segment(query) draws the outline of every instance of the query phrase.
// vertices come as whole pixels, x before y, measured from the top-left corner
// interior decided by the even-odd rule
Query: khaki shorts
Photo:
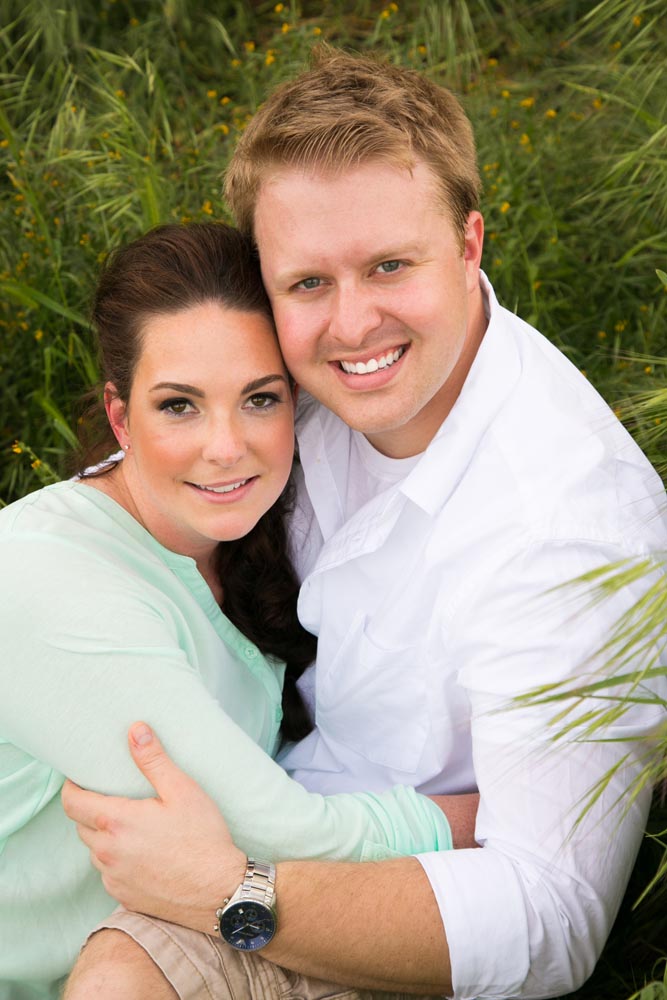
[[[257,955],[233,949],[217,938],[157,919],[119,908],[95,929],[111,928],[123,931],[144,949],[182,1000],[414,1000],[414,994],[394,993],[352,989],[295,973],[277,966]]]

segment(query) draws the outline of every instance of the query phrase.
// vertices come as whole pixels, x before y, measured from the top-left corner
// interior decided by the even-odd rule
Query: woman
[[[4,998],[53,997],[88,931],[114,908],[60,804],[64,773],[82,786],[132,797],[151,794],[126,751],[126,731],[135,718],[150,722],[181,766],[206,789],[224,812],[235,840],[248,854],[280,860],[296,857],[360,858],[370,844],[405,853],[450,847],[448,823],[433,802],[403,787],[380,795],[339,795],[328,799],[306,793],[271,760],[281,737],[303,733],[305,715],[297,704],[294,680],[313,656],[313,639],[300,628],[295,613],[297,583],[288,558],[284,523],[286,486],[292,465],[294,392],[280,354],[257,264],[245,239],[223,224],[160,227],[111,256],[100,281],[92,313],[100,343],[110,444],[118,442],[125,457],[109,461],[78,479],[42,489],[0,512],[0,618],[4,647],[0,663],[0,995]],[[283,716],[281,692],[285,670],[288,679]]]

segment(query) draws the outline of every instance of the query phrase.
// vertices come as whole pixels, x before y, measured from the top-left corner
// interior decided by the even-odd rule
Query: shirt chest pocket
[[[374,763],[406,773],[414,773],[417,769],[430,728],[422,646],[417,642],[408,646],[385,648],[378,643],[375,630],[371,633],[368,619],[360,613],[353,620],[343,640],[330,638],[331,651],[327,657],[328,669],[317,676],[317,722],[323,732]],[[327,641],[324,636],[320,636],[320,650]],[[333,652],[334,642],[339,647]]]

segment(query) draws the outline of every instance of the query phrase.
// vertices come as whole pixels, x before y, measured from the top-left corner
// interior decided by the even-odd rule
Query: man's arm
[[[424,993],[448,992],[450,985],[448,951],[437,904],[423,869],[414,857],[376,862],[284,862],[277,866],[278,933],[263,953],[271,961],[310,975],[360,987]],[[205,792],[168,758],[161,745],[144,724],[131,727],[129,746],[135,761],[158,795],[146,801],[117,799],[82,790],[68,781],[63,790],[63,801],[67,814],[77,822],[79,834],[91,851],[92,863],[100,870],[106,890],[127,907],[212,934],[216,909],[241,883],[247,858],[234,844],[218,808]],[[455,824],[458,838],[471,840],[476,795],[466,795]],[[459,798],[449,795],[444,802]]]
[[[262,955],[279,965],[313,976],[361,988],[427,994],[451,994],[451,970],[446,936],[432,888],[419,862],[414,857],[364,864],[308,862],[287,862],[277,866],[276,886],[279,905],[279,930]],[[321,919],[313,921],[314,913],[322,914]]]

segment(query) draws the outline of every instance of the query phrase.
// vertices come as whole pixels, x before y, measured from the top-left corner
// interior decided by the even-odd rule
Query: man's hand
[[[139,800],[108,796],[85,790],[67,780],[63,788],[62,799],[65,812],[77,825],[77,832],[90,851],[92,864],[100,871],[106,891],[127,908],[146,913],[209,933],[213,931],[216,908],[242,883],[247,857],[233,844],[225,821],[212,799],[170,760],[157,738],[145,723],[136,723],[130,730],[129,745],[134,761],[156,791],[156,798]]]

